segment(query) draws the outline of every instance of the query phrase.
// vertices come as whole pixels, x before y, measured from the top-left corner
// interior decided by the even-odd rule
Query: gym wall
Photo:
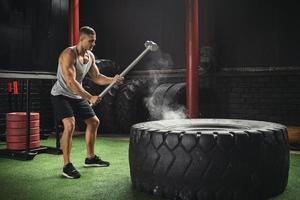
[[[299,116],[300,112],[300,92],[299,88],[300,82],[300,76],[299,72],[291,73],[263,73],[238,72],[234,73],[218,73],[214,75],[210,75],[203,80],[201,84],[205,84],[200,92],[200,98],[199,102],[200,112],[200,117],[205,118],[219,118],[248,119],[277,122],[290,126],[300,126],[300,120]]]
[[[235,0],[225,1],[218,1],[201,1],[202,17],[202,24],[201,28],[202,35],[201,46],[209,46],[213,47],[215,54],[215,69],[211,71],[206,79],[208,88],[200,93],[200,111],[203,117],[252,119],[279,122],[291,126],[300,126],[300,121],[299,117],[300,111],[300,48],[298,44],[300,44],[300,28],[299,23],[300,14],[297,10],[296,2],[290,1],[283,3],[279,0],[271,1],[261,1],[257,0],[239,1]],[[201,104],[201,99],[211,99]]]
[[[0,53],[0,58],[1,62],[0,67],[1,70],[48,71],[56,72],[57,66],[57,59],[59,54],[68,44],[68,12],[69,0],[64,0],[0,0]]]
[[[218,62],[221,67],[233,67],[248,66],[253,67],[276,66],[300,66],[300,50],[299,46],[300,40],[300,23],[299,21],[300,15],[296,1],[288,1],[284,2],[277,0],[272,1],[270,0],[265,1],[253,0],[240,1],[236,0],[222,1],[213,0],[207,7],[213,17],[209,18],[209,24],[214,24],[207,33],[214,37],[207,42],[215,48]]]
[[[150,69],[156,69],[156,66],[152,65],[154,59],[162,57],[169,62],[162,66],[166,68],[183,68],[185,61],[185,7],[185,2],[182,0],[137,0],[128,0],[124,1],[116,0],[103,1],[93,0],[88,1],[80,1],[80,26],[87,25],[94,27],[97,33],[97,41],[94,50],[95,55],[99,57],[113,60],[123,68],[124,68],[138,55],[144,50],[144,42],[147,40],[152,40],[159,44],[162,55],[158,52],[148,56],[136,66],[135,70]]]
[[[247,66],[254,67],[277,66],[300,66],[300,49],[298,45],[300,42],[300,28],[299,23],[300,13],[296,10],[297,6],[290,1],[284,4],[280,0],[270,1],[249,0],[243,1],[234,0],[222,1],[213,0],[209,1],[199,0],[200,40],[200,47],[207,46],[213,47],[219,68],[226,67],[236,67]],[[167,0],[163,1],[155,0],[151,1],[143,0],[138,1],[134,0],[118,1],[120,0],[102,1],[92,0],[90,1],[80,1],[80,24],[93,26],[98,33],[97,44],[94,51],[97,56],[114,60],[122,66],[126,66],[143,48],[143,42],[150,39],[156,41],[160,46],[163,53],[168,53],[172,59],[174,64],[168,68],[184,68],[185,64],[185,1],[181,0]],[[138,70],[146,70],[150,68],[144,63],[140,63]]]

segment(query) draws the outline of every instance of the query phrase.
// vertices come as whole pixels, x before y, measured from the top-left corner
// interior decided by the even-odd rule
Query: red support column
[[[69,41],[71,46],[77,44],[79,40],[79,0],[70,0],[69,3],[70,3],[69,16],[69,37],[70,41]]]
[[[198,100],[199,98],[198,90],[199,86],[199,73],[198,69],[199,63],[199,7],[198,0],[186,0],[186,77],[187,89],[186,94],[187,110],[187,114],[189,118],[198,118],[199,112]]]

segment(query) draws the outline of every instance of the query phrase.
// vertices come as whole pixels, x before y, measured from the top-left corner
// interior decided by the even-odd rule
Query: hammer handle
[[[124,77],[138,62],[145,56],[145,55],[149,50],[150,52],[150,48],[148,47],[131,63],[121,74],[119,75]],[[115,84],[115,82],[110,83],[104,90],[103,90],[99,96],[99,97],[103,97]]]
[[[145,56],[148,51],[150,51],[150,47],[148,46],[132,63],[124,70],[123,71],[123,72],[119,75],[124,77],[138,62]],[[117,82],[113,82],[109,84],[98,96],[100,97],[104,97],[115,84]],[[90,106],[93,106],[93,104],[90,104]]]

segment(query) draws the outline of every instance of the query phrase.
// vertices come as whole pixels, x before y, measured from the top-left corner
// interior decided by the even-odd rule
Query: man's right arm
[[[71,49],[67,48],[68,49],[64,50],[60,56],[59,62],[60,62],[61,67],[64,79],[68,87],[76,94],[87,100],[93,104],[95,104],[99,102],[101,100],[96,97],[98,96],[93,96],[82,87],[82,86],[76,79],[75,61],[75,56]]]

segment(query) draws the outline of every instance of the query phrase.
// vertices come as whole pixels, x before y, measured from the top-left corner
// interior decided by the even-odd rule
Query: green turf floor
[[[31,161],[20,161],[5,159],[0,159],[0,199],[11,200],[9,199],[32,200],[41,200],[45,199],[50,200],[56,200],[81,199],[87,200],[91,199],[112,200],[124,200],[128,199],[137,200],[152,200],[160,198],[134,191],[131,186],[128,162],[128,141],[119,139],[99,138],[96,145],[96,151],[100,154],[102,158],[111,161],[111,166],[107,168],[84,168],[83,164],[86,152],[85,149],[84,137],[73,137],[73,148],[72,153],[73,163],[80,172],[82,176],[80,179],[72,180],[61,178],[60,174],[62,170],[62,156],[43,154],[38,155]],[[300,155],[291,155],[291,163],[289,181],[286,191],[281,195],[273,199],[279,200],[284,199],[295,200],[300,198]],[[50,137],[47,141],[42,141],[44,145],[54,146],[55,141]]]

